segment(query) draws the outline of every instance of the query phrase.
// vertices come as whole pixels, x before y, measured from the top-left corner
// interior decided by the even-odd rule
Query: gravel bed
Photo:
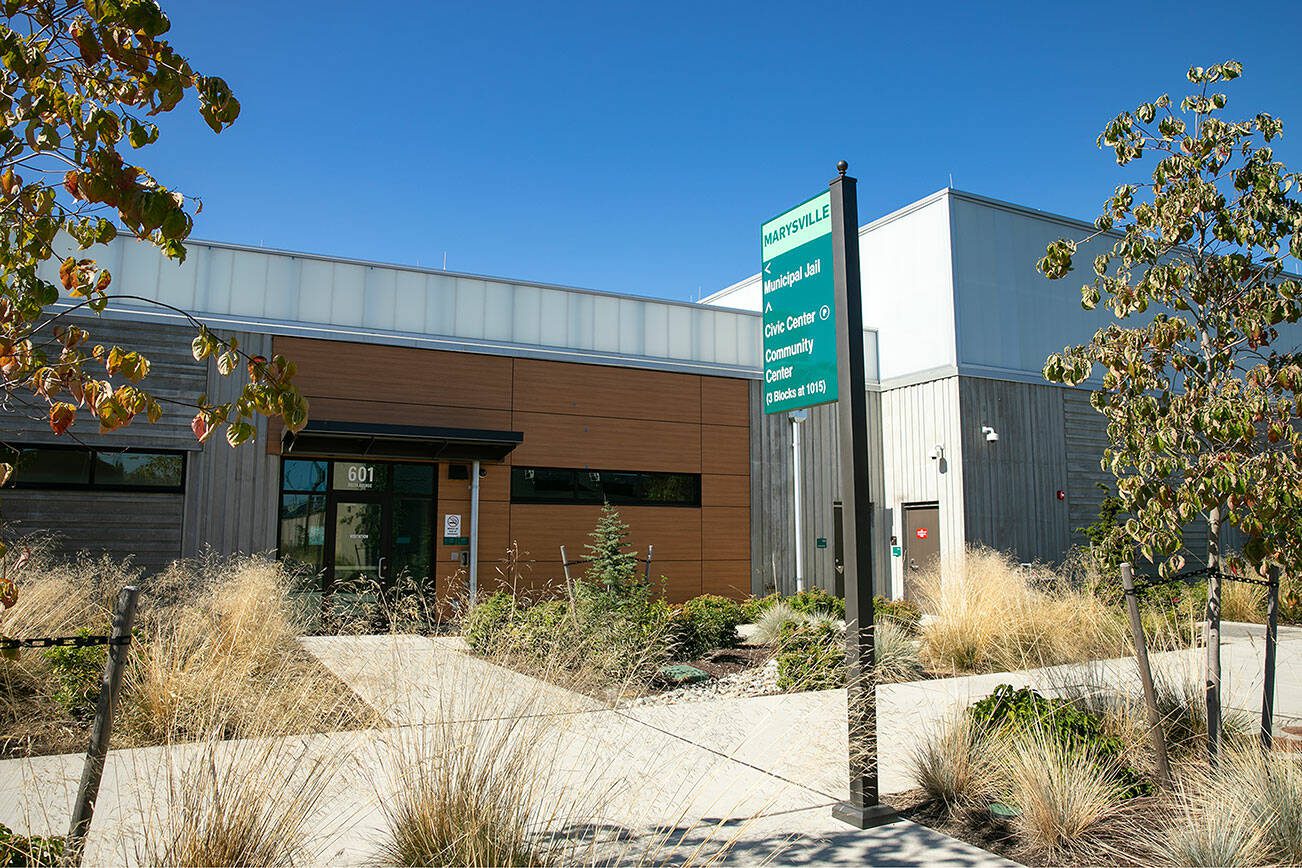
[[[762,696],[780,693],[777,684],[777,660],[770,660],[761,666],[737,672],[710,680],[631,700],[627,703],[628,707],[669,705],[685,702],[701,701],[721,698],[736,698]]]

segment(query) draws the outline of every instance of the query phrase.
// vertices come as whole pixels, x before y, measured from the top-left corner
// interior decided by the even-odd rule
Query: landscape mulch
[[[986,813],[977,809],[960,809],[950,812],[919,788],[887,797],[886,801],[895,807],[902,817],[1011,860],[1035,868],[1066,865],[1072,868],[1105,865],[1129,868],[1152,864],[1152,859],[1145,859],[1145,848],[1135,841],[1134,830],[1142,825],[1151,827],[1154,815],[1168,809],[1159,798],[1144,797],[1128,800],[1107,817],[1095,824],[1069,851],[1050,854],[1027,844],[1011,828],[994,820]]]

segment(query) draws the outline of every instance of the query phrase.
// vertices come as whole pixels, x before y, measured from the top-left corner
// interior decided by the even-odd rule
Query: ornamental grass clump
[[[921,653],[924,664],[933,670],[958,673],[1004,671],[1119,656],[1128,652],[1127,629],[1120,613],[1089,592],[1077,590],[1060,581],[1033,588],[1031,575],[1009,555],[981,547],[969,548],[960,567],[943,573],[938,569],[925,574],[919,582],[922,612],[931,617],[921,629]]]
[[[293,866],[321,861],[318,845],[323,836],[321,809],[343,759],[329,751],[313,750],[310,743],[272,738],[230,742],[208,741],[198,750],[166,751],[167,783],[159,802],[144,801],[139,805],[141,834],[136,859],[144,864],[184,866]]]
[[[277,563],[260,558],[235,558],[175,564],[171,572],[190,573],[195,586],[192,597],[145,613],[140,636],[126,674],[122,715],[124,731],[139,743],[207,738],[215,731],[231,738],[254,734],[285,734],[353,728],[367,723],[371,712],[342,684],[299,647],[285,575]]]
[[[1007,732],[994,740],[1001,801],[1017,809],[1012,825],[1025,842],[1056,860],[1077,846],[1090,828],[1114,810],[1125,799],[1125,785],[1119,782],[1118,769],[1114,759],[1091,743],[1067,743],[1055,733],[1038,726],[1014,732]]]
[[[948,812],[977,805],[990,795],[994,770],[987,742],[989,737],[967,714],[959,712],[928,731],[920,744],[913,749],[909,757],[910,772],[919,787]]]
[[[1182,766],[1174,795],[1176,809],[1157,830],[1144,830],[1144,837],[1157,853],[1169,853],[1173,864],[1202,866],[1221,865],[1302,865],[1302,757],[1285,751],[1263,755],[1257,745],[1249,743],[1223,751],[1217,767],[1209,768],[1203,761]]]

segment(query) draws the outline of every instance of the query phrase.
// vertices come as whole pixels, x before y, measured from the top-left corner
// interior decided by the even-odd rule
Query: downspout
[[[471,496],[469,566],[469,590],[471,606],[477,602],[477,580],[478,558],[479,528],[480,463],[477,458],[473,462],[471,474]]]
[[[808,410],[793,410],[789,415],[792,424],[793,476],[793,502],[795,569],[795,584],[797,594],[805,590],[803,562],[803,523],[801,489],[801,425],[808,417]]]

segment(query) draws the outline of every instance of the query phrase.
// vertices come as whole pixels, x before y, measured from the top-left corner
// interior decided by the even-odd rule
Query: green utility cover
[[[696,683],[707,680],[710,676],[705,672],[695,667],[686,664],[664,665],[658,672],[659,677],[663,680],[673,684],[680,685]]]

